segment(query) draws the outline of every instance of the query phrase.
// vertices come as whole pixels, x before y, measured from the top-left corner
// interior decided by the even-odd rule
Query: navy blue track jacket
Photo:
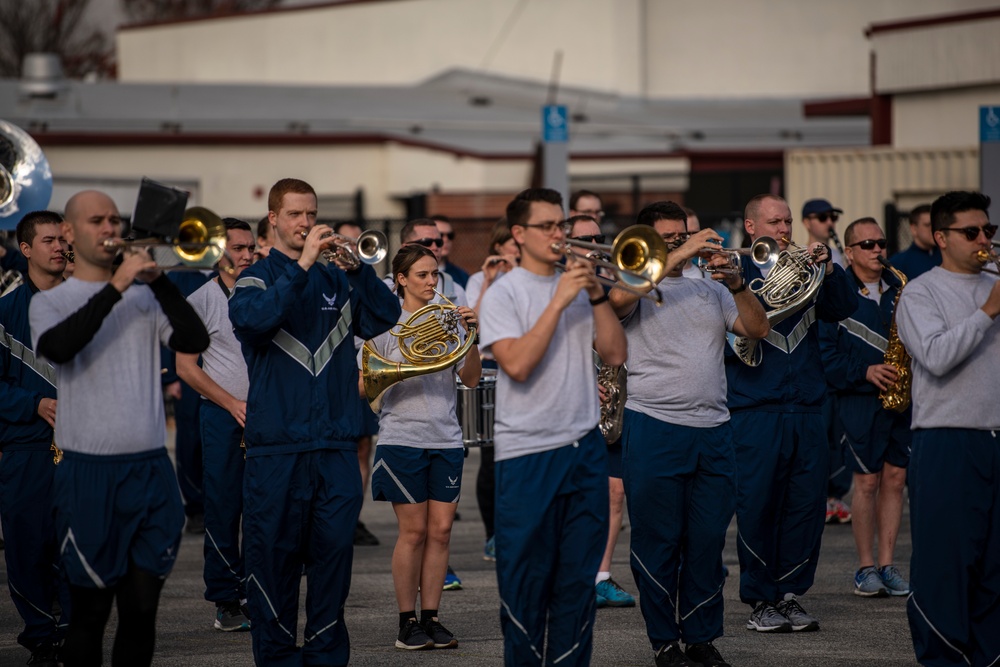
[[[368,264],[349,274],[331,265],[314,264],[307,273],[293,260],[272,247],[269,256],[243,271],[229,300],[230,317],[247,362],[250,383],[245,440],[248,456],[327,449],[356,449],[356,435],[362,432],[361,412],[364,407],[358,391],[357,366],[353,335],[369,340],[396,325],[401,313],[400,299],[385,286]]]
[[[46,450],[52,442],[53,428],[37,414],[38,406],[43,398],[56,399],[55,370],[48,361],[36,357],[32,349],[28,312],[30,300],[38,290],[25,275],[25,283],[0,300],[0,448],[32,445]]]
[[[834,264],[832,273],[826,276],[814,302],[808,305],[792,316],[773,326],[769,335],[758,343],[762,348],[762,363],[756,367],[746,366],[727,346],[726,355],[726,368],[728,391],[728,406],[731,412],[742,409],[761,409],[781,412],[812,411],[819,410],[825,398],[827,389],[819,346],[819,336],[815,321],[837,322],[851,315],[857,308],[857,296],[854,286],[842,267]],[[762,276],[760,271],[745,255],[742,259],[745,280],[749,281]]]

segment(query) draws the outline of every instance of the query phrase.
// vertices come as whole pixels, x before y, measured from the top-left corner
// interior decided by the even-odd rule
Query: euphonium
[[[887,347],[885,352],[884,363],[893,366],[897,372],[897,381],[886,390],[880,391],[879,398],[884,408],[898,412],[904,412],[911,403],[911,383],[912,379],[911,366],[911,357],[905,348],[898,335],[895,315],[901,293],[903,288],[907,282],[905,275],[880,256],[878,261],[895,276],[900,283],[894,302]]]
[[[787,250],[779,251],[778,242],[769,237],[760,237],[752,244],[750,256],[755,265],[768,271],[766,279],[756,278],[748,284],[749,289],[760,297],[771,310],[767,312],[767,319],[771,327],[793,315],[813,301],[825,278],[825,264],[818,264],[812,251],[790,242]],[[759,366],[762,356],[759,340],[728,333],[727,340],[741,361],[750,366]]]
[[[598,363],[597,383],[606,390],[607,400],[600,403],[600,413],[599,428],[607,443],[612,444],[620,439],[623,425],[624,408],[627,397],[627,368],[623,365],[608,365],[600,361],[595,352],[595,359]]]
[[[400,325],[399,331],[389,331],[398,341],[399,349],[406,362],[392,361],[378,354],[371,345],[371,341],[366,341],[362,349],[362,379],[369,405],[374,412],[379,412],[383,396],[390,387],[399,382],[409,378],[436,372],[449,368],[465,357],[475,343],[477,331],[475,327],[470,327],[464,342],[460,345],[460,316],[455,305],[446,299],[446,304],[429,304],[419,309]]]

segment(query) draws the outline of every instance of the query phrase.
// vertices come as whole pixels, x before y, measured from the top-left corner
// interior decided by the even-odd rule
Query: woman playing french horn
[[[399,634],[395,646],[400,649],[454,648],[458,641],[438,620],[438,610],[448,563],[450,535],[460,491],[464,458],[461,429],[457,420],[454,372],[449,368],[412,377],[393,385],[383,393],[380,414],[380,439],[377,445],[371,483],[373,499],[391,502],[398,521],[399,533],[393,554],[392,572],[399,613]],[[396,290],[403,300],[402,323],[366,344],[369,349],[391,362],[406,362],[401,343],[412,353],[428,347],[428,354],[441,344],[441,337],[422,339],[421,330],[441,328],[428,320],[436,317],[458,345],[463,344],[466,332],[478,326],[476,313],[468,307],[445,306],[412,324],[407,319],[434,301],[439,274],[437,260],[431,251],[419,245],[404,245],[391,262]],[[480,379],[481,361],[475,344],[455,367],[464,385],[475,388]],[[421,609],[419,621],[415,610],[419,590]]]

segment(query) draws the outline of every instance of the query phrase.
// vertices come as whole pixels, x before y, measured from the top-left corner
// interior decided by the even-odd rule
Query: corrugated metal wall
[[[786,196],[796,222],[793,228],[793,240],[804,243],[806,234],[800,220],[802,204],[809,199],[819,197],[827,199],[835,206],[844,210],[844,221],[838,224],[838,232],[842,233],[850,221],[867,216],[875,217],[885,229],[884,210],[886,203],[892,203],[905,211],[917,203],[930,201],[951,189],[979,189],[979,148],[932,149],[920,150],[876,147],[849,149],[804,149],[788,151],[785,158]],[[904,224],[902,232],[908,236],[908,228]],[[901,239],[904,246],[909,239]]]

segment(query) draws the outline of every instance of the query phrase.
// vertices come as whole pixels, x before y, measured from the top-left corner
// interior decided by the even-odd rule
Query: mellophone
[[[466,387],[456,375],[456,383],[458,392],[457,405],[457,415],[462,430],[463,446],[468,447],[493,446],[495,411],[496,369],[483,369],[478,386],[473,388]]]

